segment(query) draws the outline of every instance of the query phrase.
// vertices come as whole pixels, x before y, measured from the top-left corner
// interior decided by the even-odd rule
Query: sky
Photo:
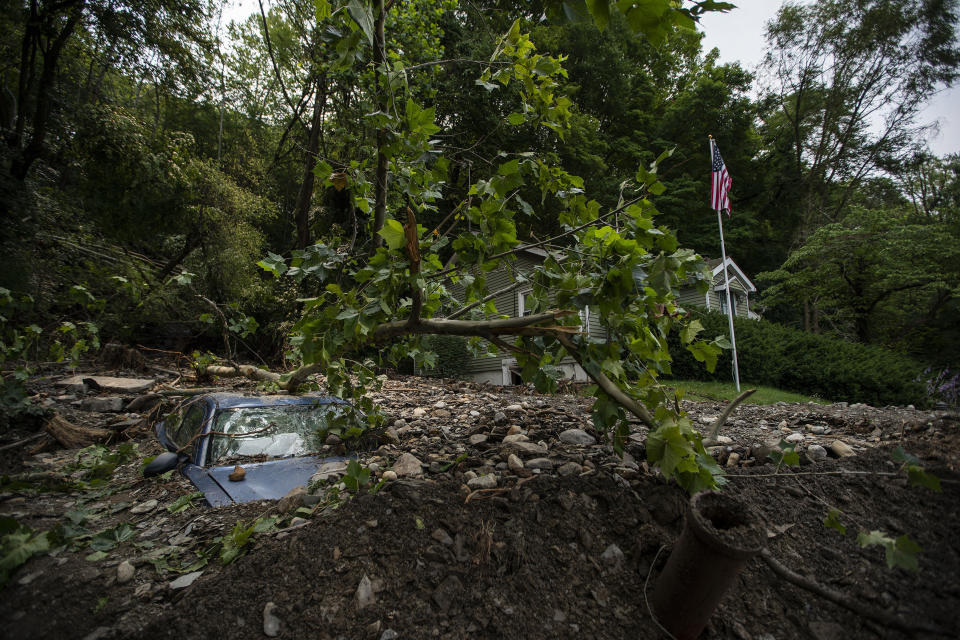
[[[762,59],[765,45],[764,35],[766,22],[773,18],[782,3],[778,0],[732,0],[738,7],[727,14],[709,14],[703,18],[701,26],[706,35],[703,42],[704,50],[708,51],[714,47],[719,49],[721,62],[739,61],[747,70],[753,70]],[[939,92],[920,115],[920,123],[939,123],[940,131],[931,135],[927,143],[936,155],[960,152],[960,86]],[[242,20],[250,14],[259,10],[256,0],[231,0],[224,14],[224,20]],[[263,5],[270,6],[271,2],[267,0]]]
[[[777,0],[731,0],[738,7],[727,14],[709,14],[702,19],[702,28],[705,33],[703,42],[704,52],[715,47],[719,49],[721,62],[739,61],[747,70],[753,70],[762,59],[765,45],[764,35],[766,22],[773,18],[782,3]],[[919,116],[919,123],[939,122],[940,133],[931,135],[927,143],[936,155],[960,152],[960,87],[956,86],[937,94]]]

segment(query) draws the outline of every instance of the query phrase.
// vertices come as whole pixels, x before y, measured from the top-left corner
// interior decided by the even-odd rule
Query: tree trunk
[[[315,177],[314,170],[319,149],[320,135],[325,98],[325,93],[321,93],[321,85],[325,82],[322,77],[318,80],[308,140],[307,154],[304,163],[304,169],[303,178],[294,208],[294,217],[297,229],[297,249],[304,249],[311,244],[309,224],[309,216],[315,184]]]
[[[376,135],[377,153],[377,161],[375,177],[375,198],[373,227],[371,232],[373,239],[373,250],[382,245],[383,238],[377,233],[385,225],[386,209],[387,181],[388,160],[383,149],[386,144],[386,133],[383,127],[377,129]],[[386,14],[383,0],[374,0],[373,9],[375,24],[373,60],[375,69],[375,91],[377,110],[381,112],[386,111],[383,88],[381,87],[380,70],[385,61],[385,42],[384,27]]]

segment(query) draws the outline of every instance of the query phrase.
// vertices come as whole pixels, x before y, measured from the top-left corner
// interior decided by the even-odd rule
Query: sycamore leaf
[[[388,247],[392,250],[396,250],[405,246],[406,242],[403,226],[399,221],[392,219],[386,219],[384,227],[379,230],[378,234],[383,237]]]

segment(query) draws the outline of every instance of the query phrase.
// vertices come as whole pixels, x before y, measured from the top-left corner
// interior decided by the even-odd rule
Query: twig
[[[474,497],[483,496],[490,496],[497,495],[511,491],[519,487],[525,483],[534,480],[538,476],[534,475],[527,478],[522,478],[514,485],[510,487],[501,487],[475,490],[466,496],[464,503],[465,504],[469,503]]]
[[[643,591],[645,603],[649,614],[651,618],[656,625],[666,636],[672,640],[676,640],[676,638],[659,622],[650,605],[647,594],[649,581],[656,563],[662,552],[666,547],[666,545],[661,545],[656,554],[652,562],[645,581]]]
[[[750,389],[743,392],[727,405],[715,422],[711,427],[708,437],[702,441],[705,447],[717,444],[716,440],[719,430],[732,412],[739,404],[751,395],[756,392],[756,389]]]
[[[19,441],[6,445],[0,446],[0,451],[19,447],[44,436],[46,432],[40,432]]]
[[[768,549],[764,548],[761,552],[761,557],[774,573],[796,586],[805,589],[872,621],[910,633],[921,631],[932,633],[944,633],[943,630],[923,623],[916,619],[908,622],[898,616],[870,606],[854,599],[794,572],[776,560]]]
[[[211,436],[221,436],[229,438],[238,438],[252,436],[276,428],[276,424],[272,422],[265,427],[261,429],[249,432],[232,434],[225,432],[212,431],[204,433],[199,433],[193,436],[186,444],[176,450],[177,455],[191,446],[193,442],[202,437]]]

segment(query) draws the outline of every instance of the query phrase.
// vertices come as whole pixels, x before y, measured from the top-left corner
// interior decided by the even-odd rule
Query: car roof
[[[248,395],[228,393],[212,393],[199,396],[197,402],[205,404],[212,408],[228,409],[235,408],[279,406],[290,405],[337,404],[345,404],[342,399],[332,396],[323,396],[315,394],[297,395]]]

